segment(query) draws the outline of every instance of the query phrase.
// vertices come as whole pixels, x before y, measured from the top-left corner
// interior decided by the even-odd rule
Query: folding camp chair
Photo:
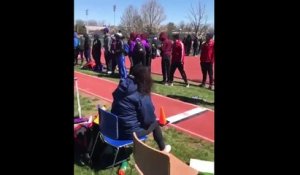
[[[93,157],[95,146],[99,137],[106,143],[116,148],[116,152],[114,158],[112,166],[111,174],[113,174],[114,167],[116,163],[116,161],[120,148],[122,148],[126,146],[133,145],[133,140],[118,140],[119,138],[118,121],[118,117],[110,112],[102,109],[98,106],[99,117],[100,121],[99,127],[99,131],[91,153],[91,157]],[[147,136],[144,136],[138,139],[145,141],[147,138]]]

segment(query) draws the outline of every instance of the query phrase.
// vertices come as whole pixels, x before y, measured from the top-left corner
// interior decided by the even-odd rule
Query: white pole
[[[116,5],[113,6],[114,16],[114,28],[115,26],[115,17]]]
[[[77,95],[78,109],[79,114],[79,118],[82,118],[81,113],[81,108],[80,103],[79,92],[78,87],[77,78],[74,78],[75,82],[76,91]]]

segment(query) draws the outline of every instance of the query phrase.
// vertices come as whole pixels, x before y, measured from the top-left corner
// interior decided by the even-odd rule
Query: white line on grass
[[[190,110],[189,110],[179,114],[175,115],[172,116],[167,118],[167,119],[170,123],[174,123],[180,121],[189,117],[200,113],[206,111],[206,109],[200,108],[195,108]]]

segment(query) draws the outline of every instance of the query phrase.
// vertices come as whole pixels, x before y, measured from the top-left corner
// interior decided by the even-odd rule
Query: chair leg
[[[98,135],[99,137],[100,133],[99,131],[96,137],[95,143],[94,143],[90,157],[90,159],[92,159],[94,151],[96,145],[98,140]],[[90,161],[91,163],[91,160]]]
[[[117,148],[117,151],[115,155],[112,167],[111,174],[112,175],[113,175],[113,172],[115,164],[119,150],[119,148]]]

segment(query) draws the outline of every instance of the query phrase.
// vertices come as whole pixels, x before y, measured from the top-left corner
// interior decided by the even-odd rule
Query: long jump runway
[[[163,107],[165,113],[170,126],[176,129],[189,134],[193,136],[207,140],[214,143],[214,113],[212,110],[188,103],[160,95],[158,94],[152,93],[151,97],[155,107],[155,113],[159,117],[160,107]],[[76,71],[73,76],[78,78],[78,84],[79,90],[83,92],[94,96],[109,102],[113,101],[112,93],[116,88],[118,84],[112,81],[98,77],[92,76],[82,73]]]

